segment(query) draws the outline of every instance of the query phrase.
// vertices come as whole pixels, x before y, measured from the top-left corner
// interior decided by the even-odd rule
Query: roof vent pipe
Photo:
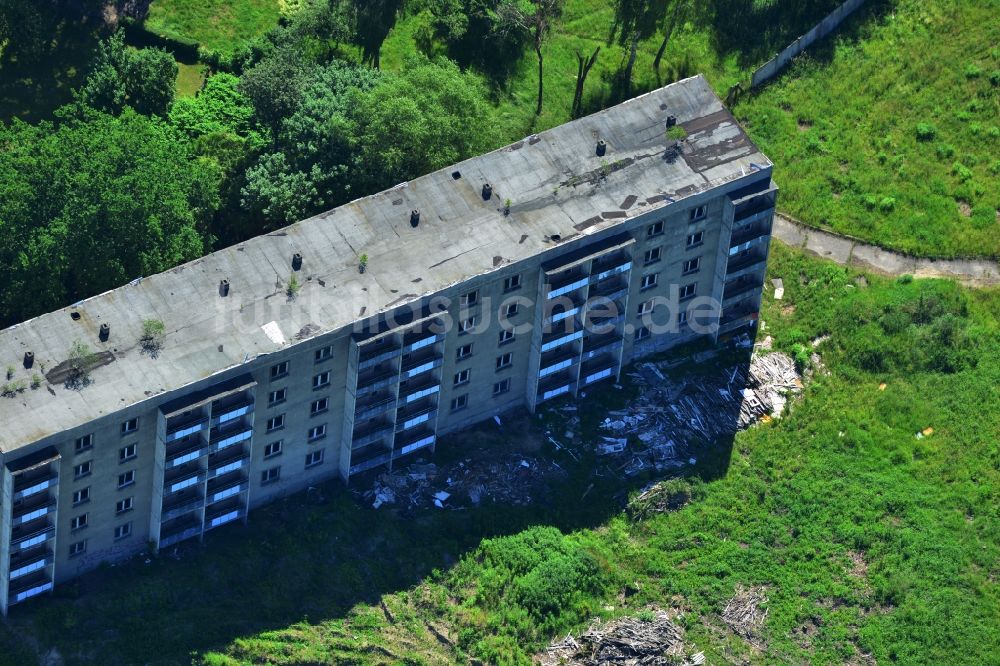
[[[675,126],[677,123],[677,118],[673,115],[669,115],[666,120],[666,128],[668,129]]]
[[[110,334],[110,326],[107,322],[100,325],[99,338],[101,342],[107,342],[109,338]]]
[[[228,296],[230,288],[230,283],[228,279],[224,279],[220,281],[219,290],[220,296],[224,297]]]
[[[420,220],[420,214],[419,210],[415,209],[411,211],[410,220],[411,227],[418,227]]]
[[[604,156],[606,152],[606,142],[603,140],[598,140],[596,148],[596,156]]]
[[[302,263],[302,257],[301,253],[295,253],[292,257],[292,266],[293,270],[297,271],[301,269]]]
[[[34,355],[32,351],[26,351],[24,355],[23,364],[26,369],[30,369],[33,365],[34,361]]]
[[[484,183],[482,187],[482,197],[484,200],[488,200],[492,197],[493,189],[490,183]]]

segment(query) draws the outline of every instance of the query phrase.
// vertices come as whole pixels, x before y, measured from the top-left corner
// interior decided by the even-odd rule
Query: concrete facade
[[[515,407],[536,407],[603,381],[615,381],[630,360],[702,337],[714,339],[754,325],[759,307],[776,195],[769,161],[755,149],[699,76],[250,242],[1,332],[0,353],[6,362],[23,357],[24,372],[45,372],[43,387],[0,399],[0,419],[10,426],[0,437],[0,611],[107,562],[203,536],[215,527],[246,518],[250,509],[332,477],[343,479],[433,451],[438,437]],[[89,385],[67,387],[64,351],[80,335],[98,347]],[[168,331],[156,354],[144,353],[135,339],[144,319],[163,320]],[[665,127],[677,122],[688,134],[682,143],[664,138]],[[342,240],[321,247],[315,235],[335,228]],[[375,230],[361,244],[354,241],[363,223]],[[295,275],[303,291],[286,289],[282,278]],[[370,246],[371,254],[363,272],[356,256]],[[96,331],[100,323],[110,323],[110,336]],[[499,191],[516,192],[518,199],[500,198]],[[267,263],[258,281],[250,273]]]

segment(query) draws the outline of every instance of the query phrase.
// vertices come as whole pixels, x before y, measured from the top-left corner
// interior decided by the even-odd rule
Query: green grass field
[[[1000,3],[996,0],[899,0],[894,12],[881,20],[848,30],[848,35],[823,46],[762,92],[737,106],[736,112],[765,153],[776,163],[775,177],[782,187],[780,207],[806,223],[857,236],[910,254],[940,256],[1000,255],[1000,20]]]
[[[693,499],[679,511],[636,520],[620,511],[620,481],[602,480],[580,501],[591,479],[569,463],[570,479],[555,489],[553,502],[531,507],[496,506],[464,511],[426,511],[412,518],[361,507],[336,485],[323,489],[324,498],[293,498],[253,513],[250,526],[222,529],[198,547],[104,571],[59,588],[56,597],[17,608],[0,634],[0,664],[25,663],[26,656],[55,645],[67,664],[179,664],[194,659],[208,664],[465,663],[527,664],[528,656],[554,637],[586,625],[589,617],[639,613],[650,603],[685,609],[688,639],[714,663],[924,663],[994,663],[1000,647],[994,624],[1000,613],[1000,452],[996,437],[1000,424],[1000,290],[968,291],[945,281],[888,281],[809,257],[775,246],[769,274],[785,278],[785,298],[764,304],[766,331],[782,349],[825,333],[833,335],[820,349],[829,374],[819,373],[787,417],[740,434],[729,449],[704,457],[687,483]],[[769,600],[761,652],[724,629],[718,615],[739,584],[766,586]],[[610,389],[590,401],[592,421],[621,394]],[[445,443],[438,456],[463,455],[464,435]],[[934,434],[918,439],[914,434],[930,426]]]
[[[238,44],[264,33],[277,24],[280,12],[279,0],[155,0],[151,3],[145,25],[148,30],[167,37],[196,42],[206,49],[225,54],[231,53]]]

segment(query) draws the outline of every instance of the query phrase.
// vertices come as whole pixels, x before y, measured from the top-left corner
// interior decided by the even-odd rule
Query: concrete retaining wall
[[[756,88],[775,76],[787,66],[789,62],[817,40],[823,38],[837,28],[841,22],[863,4],[866,0],[846,0],[843,4],[832,12],[808,32],[794,41],[780,53],[756,70],[752,76],[751,88]]]

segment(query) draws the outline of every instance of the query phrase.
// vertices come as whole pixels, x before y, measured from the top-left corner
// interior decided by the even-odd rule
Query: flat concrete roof
[[[353,322],[537,254],[575,238],[621,224],[628,219],[772,165],[750,141],[702,77],[698,75],[482,155],[155,275],[0,331],[0,364],[16,366],[15,379],[29,383],[33,373],[49,373],[41,387],[0,399],[0,451],[7,452],[282,349],[290,344],[341,328]],[[66,388],[52,370],[67,360],[72,344],[79,339],[101,354],[104,364],[91,372],[92,383],[81,389]],[[143,354],[138,341],[144,319],[160,319],[168,331],[157,358]],[[681,155],[668,160],[665,121],[670,114],[689,132]],[[303,287],[294,301],[286,296],[293,253],[303,254],[303,266],[295,275]],[[26,351],[34,352],[35,367],[25,371],[21,361]],[[110,340],[98,341],[102,323],[110,324]],[[420,209],[419,226],[410,226],[410,209]],[[358,273],[360,254],[368,254],[367,272]],[[597,140],[607,141],[606,156],[596,156]],[[494,187],[491,200],[482,199],[482,184]],[[230,280],[229,296],[219,296],[222,279]],[[509,217],[502,210],[506,199],[512,200]]]

